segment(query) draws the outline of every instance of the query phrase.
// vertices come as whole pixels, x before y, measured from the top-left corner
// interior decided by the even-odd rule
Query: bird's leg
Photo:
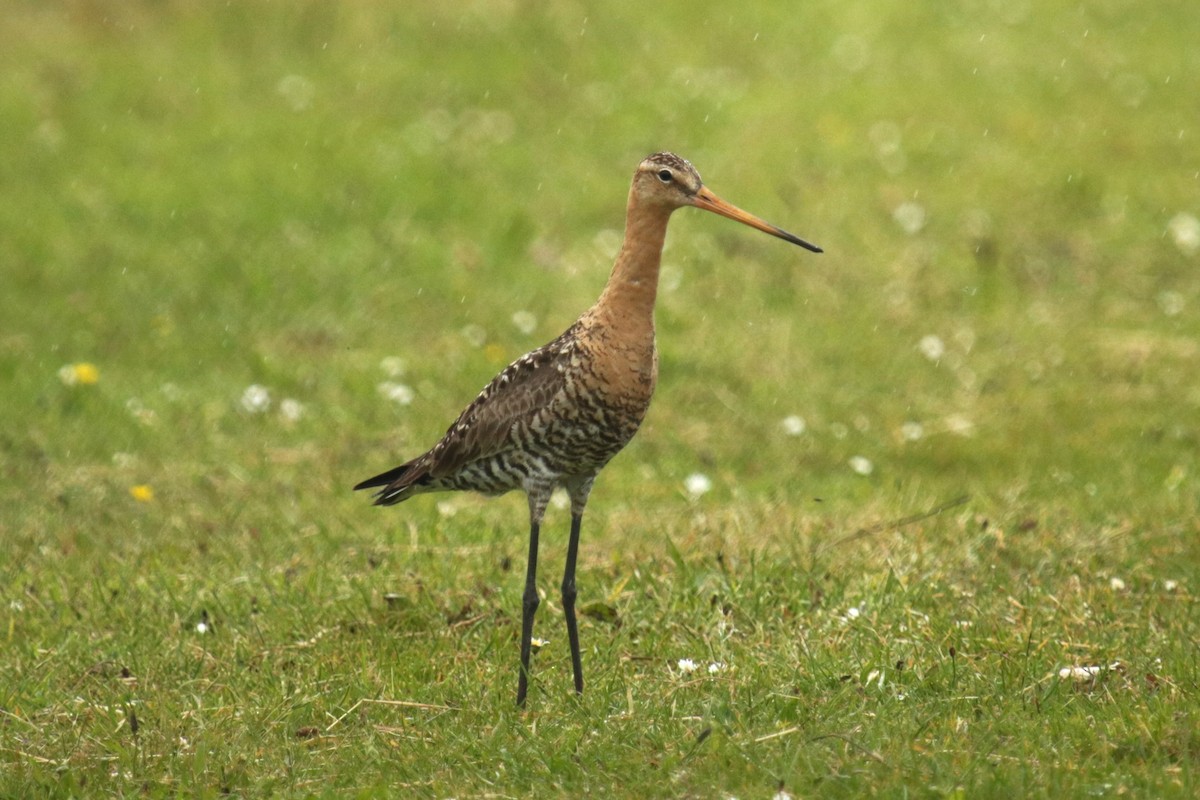
[[[583,691],[583,677],[575,604],[577,594],[575,576],[582,517],[593,482],[594,476],[567,482],[566,486],[571,502],[571,527],[562,586],[562,603],[567,626],[571,655],[575,692],[581,695]]]
[[[522,604],[521,662],[516,703],[519,707],[524,705],[527,693],[532,643],[532,633],[535,614],[540,602],[536,585],[536,571],[538,548],[539,523],[535,521],[531,524],[526,580]]]
[[[533,490],[529,491],[530,523],[530,534],[526,581],[523,597],[522,608],[521,661],[518,683],[517,706],[524,706],[528,688],[534,617],[540,602],[536,584],[536,574],[540,523],[551,491],[547,488],[541,491]]]
[[[575,573],[582,514],[573,513],[563,581],[561,589],[563,609],[566,621],[571,654],[575,690],[578,695],[583,693],[583,680],[580,649],[575,608],[576,593]]]

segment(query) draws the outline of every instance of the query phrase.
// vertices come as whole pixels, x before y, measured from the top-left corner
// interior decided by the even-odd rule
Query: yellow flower
[[[486,345],[484,349],[485,356],[489,362],[496,363],[502,363],[504,359],[505,353],[504,349],[498,344],[492,343]]]
[[[153,487],[143,484],[130,487],[129,492],[134,499],[139,502],[147,503],[152,501],[154,497]]]
[[[99,372],[97,367],[89,362],[80,362],[66,365],[60,369],[58,373],[61,381],[67,386],[82,385],[92,385],[99,382]]]
[[[96,384],[99,379],[99,372],[97,368],[94,364],[87,362],[81,362],[74,365],[74,369],[76,380],[79,384],[86,385]]]

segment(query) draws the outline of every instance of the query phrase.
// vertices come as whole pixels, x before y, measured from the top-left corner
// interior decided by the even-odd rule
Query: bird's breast
[[[616,428],[627,430],[630,437],[640,424],[648,408],[657,381],[657,354],[652,336],[644,342],[629,342],[602,336],[582,343],[573,357],[574,365],[570,382],[574,384],[573,390],[597,421],[605,421]]]

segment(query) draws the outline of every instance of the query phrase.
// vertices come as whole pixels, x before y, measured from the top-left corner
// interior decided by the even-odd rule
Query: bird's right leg
[[[562,587],[562,601],[564,614],[567,626],[575,689],[577,694],[583,694],[583,679],[578,631],[575,607],[577,593],[575,575],[581,524],[581,514],[572,514],[571,528]]]

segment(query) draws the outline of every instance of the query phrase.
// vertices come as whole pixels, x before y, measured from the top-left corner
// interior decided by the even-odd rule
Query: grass
[[[1197,215],[1196,107],[1200,22],[1184,3],[904,4],[665,4],[591,12],[570,4],[242,4],[12,2],[0,35],[0,220],[1,532],[0,793],[5,796],[422,796],[863,797],[1195,796],[1200,787],[1200,566]],[[566,512],[552,509],[543,539],[541,637],[528,711],[513,708],[526,514],[522,498],[428,497],[382,512],[347,487],[429,444],[496,368],[561,331],[599,293],[618,240],[627,178],[642,155],[665,147],[688,155],[721,195],[827,248],[816,258],[711,216],[681,211],[671,227],[658,318],[663,379],[643,433],[600,477],[584,527],[580,579],[586,696],[574,698],[556,588],[565,548]],[[380,383],[408,386],[409,405],[386,399]],[[686,477],[708,475],[712,491],[689,496]],[[265,387],[270,403],[256,412],[249,386]]]

